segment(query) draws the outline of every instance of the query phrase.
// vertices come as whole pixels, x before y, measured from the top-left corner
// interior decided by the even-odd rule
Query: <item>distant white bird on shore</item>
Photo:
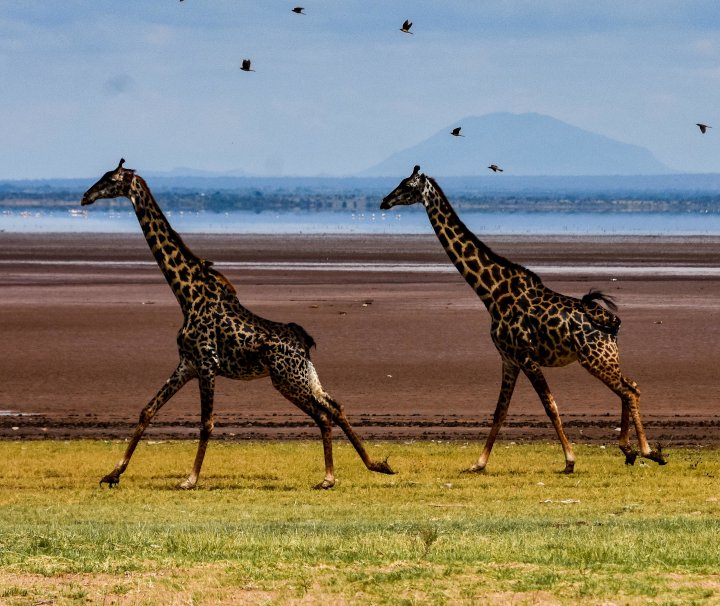
[[[460,131],[461,131],[461,127],[456,127],[452,129],[451,134],[456,137],[463,136]]]
[[[408,20],[405,20],[401,28],[399,30],[405,33],[412,34],[414,33],[409,30],[412,26],[412,22]]]
[[[712,128],[711,126],[701,123],[697,123],[696,125],[698,126],[702,134],[705,134],[707,130],[707,129]]]
[[[495,164],[491,164],[491,165],[487,167],[492,171],[496,173],[497,172],[503,172],[503,169],[499,167],[499,166]]]
[[[249,59],[243,59],[242,62],[240,69],[243,71],[250,72],[250,71],[254,72],[255,70],[251,68],[251,60]]]

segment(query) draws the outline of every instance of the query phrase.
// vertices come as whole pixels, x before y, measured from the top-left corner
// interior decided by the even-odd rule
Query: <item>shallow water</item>
[[[215,266],[224,270],[236,269],[289,272],[293,271],[395,273],[453,273],[457,271],[453,265],[446,263],[349,262],[242,262],[217,260]],[[590,272],[596,276],[606,276],[610,278],[617,276],[648,276],[671,277],[675,276],[694,277],[720,277],[720,267],[708,265],[655,265],[644,263],[638,265],[593,263],[589,264],[546,265],[527,265],[529,269],[539,274],[578,275]],[[91,261],[49,260],[0,260],[0,267],[7,265],[17,266],[22,265],[67,267],[72,266],[107,268],[153,268],[157,265],[152,261]]]
[[[461,212],[461,217],[472,231],[483,234],[516,235],[720,235],[720,213],[628,212],[567,213],[559,212],[475,212]],[[253,212],[239,211],[224,213],[198,212],[169,212],[165,214],[179,233],[256,234],[424,234],[433,232],[422,209],[405,208],[397,211],[364,213],[315,211],[304,213]],[[121,212],[98,209],[73,209],[69,211],[4,211],[0,216],[0,231],[23,233],[47,233],[51,232],[74,233],[132,233],[138,229],[136,216],[131,211]]]

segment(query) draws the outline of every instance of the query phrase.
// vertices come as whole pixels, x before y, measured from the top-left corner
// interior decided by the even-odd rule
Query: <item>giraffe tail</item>
[[[619,318],[613,313],[617,310],[617,306],[614,301],[613,297],[593,289],[581,298],[581,302],[584,311],[592,325],[599,330],[616,337],[619,330],[621,322]],[[599,303],[603,303],[606,307],[601,306]]]
[[[316,343],[312,336],[301,326],[293,322],[291,322],[287,325],[295,335],[299,338],[305,349],[308,355],[311,348],[316,347]]]
[[[596,301],[599,301],[606,305],[613,312],[617,311],[617,306],[614,301],[614,297],[605,294],[600,291],[593,289],[591,289],[587,294],[583,296],[581,300],[584,305],[588,305]]]

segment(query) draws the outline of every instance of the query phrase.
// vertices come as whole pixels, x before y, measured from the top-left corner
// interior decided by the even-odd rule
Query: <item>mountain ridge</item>
[[[417,144],[394,153],[383,160],[360,172],[357,176],[384,176],[408,173],[416,163],[436,176],[479,176],[487,173],[489,164],[497,164],[508,174],[520,176],[593,176],[674,174],[678,172],[662,163],[646,148],[626,143],[574,126],[550,116],[537,113],[521,113],[498,112],[477,116],[469,116],[449,125]],[[461,127],[461,137],[451,136],[450,131],[455,127]]]

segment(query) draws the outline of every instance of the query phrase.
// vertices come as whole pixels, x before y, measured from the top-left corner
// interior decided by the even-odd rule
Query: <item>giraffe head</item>
[[[380,206],[381,209],[387,210],[397,205],[409,205],[424,201],[424,191],[427,183],[427,179],[426,175],[420,172],[420,166],[416,165],[411,175],[403,180],[393,191],[384,198]]]
[[[82,198],[81,205],[88,205],[100,199],[123,197],[127,197],[130,190],[131,183],[135,173],[133,169],[128,169],[122,168],[125,160],[121,158],[117,168],[104,174],[95,184],[86,191]]]

